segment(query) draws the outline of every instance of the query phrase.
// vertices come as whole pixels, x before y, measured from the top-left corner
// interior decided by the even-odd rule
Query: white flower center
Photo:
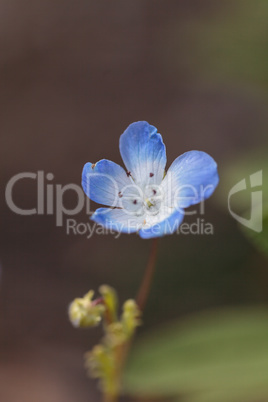
[[[119,195],[121,203],[121,208],[131,215],[139,217],[144,215],[145,219],[151,217],[155,217],[160,214],[163,207],[164,199],[164,194],[161,186],[155,185],[147,185],[143,190],[140,186],[132,185],[128,186],[121,191]]]

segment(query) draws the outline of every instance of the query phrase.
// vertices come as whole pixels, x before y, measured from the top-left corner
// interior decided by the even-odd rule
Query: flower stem
[[[151,250],[145,271],[138,293],[136,299],[137,304],[140,310],[143,311],[145,307],[147,301],[151,286],[153,276],[155,269],[157,253],[158,239],[153,239],[152,243]],[[131,339],[125,343],[118,348],[117,353],[117,372],[115,376],[115,381],[119,386],[123,370],[132,341]],[[118,402],[119,398],[119,392],[115,395],[105,394],[103,396],[103,402]]]
[[[157,253],[158,240],[156,237],[152,242],[151,251],[142,282],[136,298],[136,301],[140,310],[143,311],[145,307],[148,297],[151,286],[153,276],[155,269]]]

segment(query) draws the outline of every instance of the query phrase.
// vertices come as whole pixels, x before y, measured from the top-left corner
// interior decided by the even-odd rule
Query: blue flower
[[[90,219],[107,228],[118,232],[129,233],[138,232],[141,238],[152,238],[174,233],[183,220],[185,208],[203,201],[212,194],[218,183],[219,179],[217,171],[217,165],[213,158],[204,152],[198,151],[187,152],[177,158],[172,164],[166,174],[166,152],[162,137],[153,126],[144,121],[140,121],[131,124],[121,136],[119,146],[121,155],[127,170],[109,160],[103,159],[96,163],[87,163],[84,167],[82,175],[82,186],[87,196],[95,202],[110,207],[97,209]]]

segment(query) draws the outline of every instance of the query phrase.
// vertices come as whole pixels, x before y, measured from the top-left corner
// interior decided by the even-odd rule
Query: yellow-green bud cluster
[[[123,311],[120,318],[105,325],[105,334],[103,338],[102,343],[94,347],[92,351],[86,354],[86,367],[88,368],[90,376],[100,379],[101,386],[103,391],[111,395],[116,394],[120,386],[118,377],[124,354],[124,349],[131,338],[133,336],[136,329],[141,323],[140,318],[141,314],[135,301],[133,300],[127,300],[123,306]]]
[[[134,334],[136,329],[141,323],[140,317],[141,313],[135,301],[133,300],[127,300],[123,305],[123,310],[119,319],[118,316],[118,300],[117,295],[114,289],[106,285],[102,285],[99,290],[102,297],[94,301],[93,299],[94,293],[91,289],[83,298],[78,298],[73,301],[69,308],[69,316],[73,325],[77,327],[86,327],[95,326],[103,319],[104,336],[101,343],[95,346],[91,351],[86,354],[86,367],[92,377],[100,379],[100,383],[103,391],[111,395],[118,393],[119,383],[119,371],[124,359],[124,351],[129,341]]]
[[[96,304],[92,303],[92,299],[94,295],[94,291],[90,290],[83,298],[77,298],[70,304],[69,309],[69,318],[74,327],[79,327],[84,328],[97,326],[100,322],[105,311],[105,308],[103,304]]]

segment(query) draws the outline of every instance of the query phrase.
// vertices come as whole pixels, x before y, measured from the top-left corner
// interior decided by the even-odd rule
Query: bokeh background
[[[112,2],[108,0],[38,0],[32,1],[2,0],[0,6],[0,93],[1,177],[2,195],[0,207],[1,226],[0,402],[97,402],[101,400],[95,382],[87,378],[83,365],[83,354],[95,344],[101,335],[100,328],[89,331],[75,330],[68,321],[67,308],[70,301],[103,283],[116,287],[121,301],[136,295],[151,244],[135,236],[85,236],[66,233],[66,227],[56,227],[55,215],[18,216],[6,206],[4,193],[7,182],[17,173],[42,171],[53,174],[52,186],[79,183],[83,164],[105,158],[121,163],[118,145],[120,135],[132,121],[146,120],[157,127],[167,146],[168,165],[181,153],[194,149],[206,150],[218,162],[221,181],[214,195],[206,203],[205,221],[213,223],[214,235],[176,235],[161,239],[155,280],[126,378],[126,394],[139,394],[133,400],[189,401],[264,402],[268,400],[268,330],[267,326],[268,270],[265,252],[266,238],[245,232],[231,216],[227,208],[228,193],[234,184],[258,170],[263,170],[263,183],[267,183],[268,29],[268,1],[264,0],[118,0]],[[27,179],[19,181],[14,188],[14,199],[21,208],[33,208],[36,204],[36,181]],[[234,210],[249,217],[250,195],[250,189],[235,199]],[[70,191],[63,197],[66,207],[73,208],[77,197]],[[75,217],[78,222],[89,222],[84,209]]]

